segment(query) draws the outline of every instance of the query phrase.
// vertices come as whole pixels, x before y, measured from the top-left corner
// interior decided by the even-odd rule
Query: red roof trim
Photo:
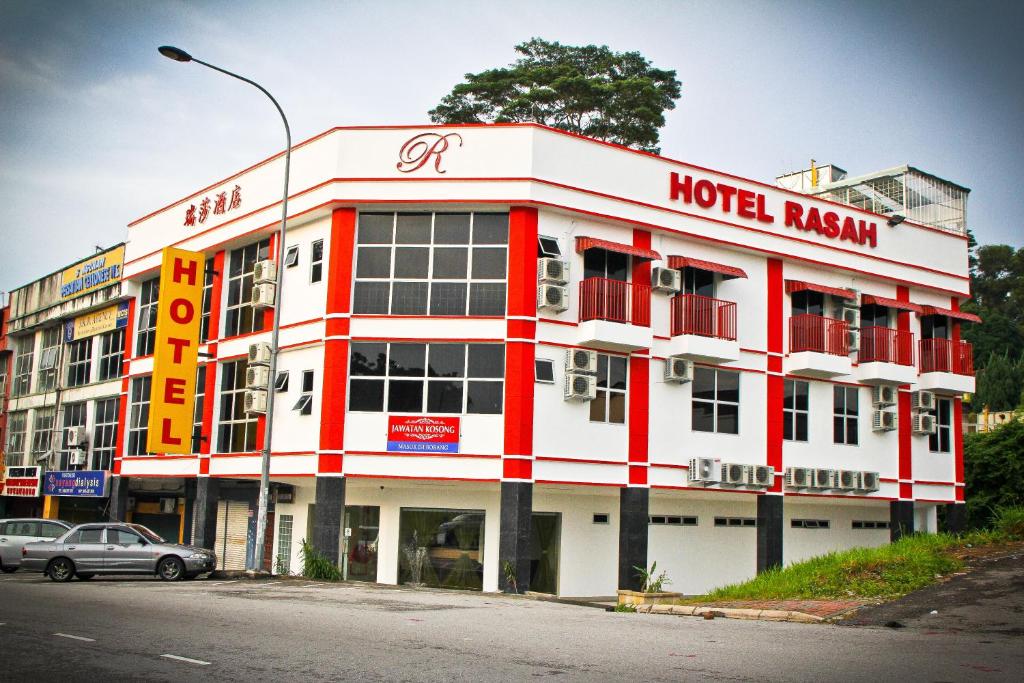
[[[978,316],[974,314],[966,312],[932,306],[922,306],[920,315],[924,316],[931,315],[940,315],[959,320],[977,323],[981,323],[982,319]]]
[[[673,255],[668,255],[668,267],[674,269],[680,269],[686,267],[692,267],[721,274],[728,278],[747,278],[745,271],[737,267],[702,260],[683,256]]]
[[[873,304],[890,308],[912,312],[920,314],[923,308],[919,305],[894,299],[866,294],[862,296],[862,304]]]
[[[657,252],[650,249],[623,244],[597,238],[584,236],[580,236],[576,238],[576,251],[581,254],[588,249],[596,248],[649,260],[661,260],[661,255]]]
[[[847,289],[816,284],[803,281],[790,280],[786,280],[786,293],[789,294],[800,291],[813,291],[831,295],[850,300],[856,299],[856,294],[852,291]]]

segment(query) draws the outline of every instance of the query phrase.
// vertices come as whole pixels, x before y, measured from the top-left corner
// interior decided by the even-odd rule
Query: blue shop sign
[[[44,473],[43,482],[43,491],[45,495],[59,496],[104,497],[108,496],[108,485],[110,473],[106,471],[83,471],[52,471]]]

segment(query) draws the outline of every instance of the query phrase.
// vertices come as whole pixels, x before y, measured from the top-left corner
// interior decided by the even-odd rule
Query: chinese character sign
[[[191,227],[205,223],[211,215],[223,215],[227,212],[241,207],[241,189],[240,185],[235,185],[231,191],[230,199],[229,201],[227,191],[217,192],[212,200],[207,195],[197,204],[190,204],[185,210],[184,226]]]

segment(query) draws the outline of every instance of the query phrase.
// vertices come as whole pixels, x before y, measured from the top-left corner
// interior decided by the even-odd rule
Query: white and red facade
[[[224,540],[214,512],[219,494],[259,476],[263,417],[248,440],[236,425],[221,437],[225,420],[225,365],[246,357],[250,344],[269,340],[270,310],[255,311],[265,324],[246,323],[231,292],[244,247],[267,239],[263,253],[284,268],[279,370],[289,373],[288,390],[269,393],[276,401],[270,480],[295,489],[275,505],[273,556],[285,547],[280,515],[291,520],[284,565],[296,572],[301,537],[335,557],[345,535],[340,505],[379,508],[376,581],[402,582],[403,509],[474,511],[484,531],[475,551],[484,591],[506,586],[506,561],[522,575],[530,570],[530,513],[557,513],[555,588],[561,596],[607,595],[634,582],[629,566],[657,561],[681,592],[697,592],[829,550],[890,541],[889,521],[934,531],[937,506],[964,501],[959,394],[973,389],[969,349],[959,342],[959,303],[969,296],[966,236],[907,222],[890,228],[885,217],[768,185],[533,125],[487,126],[346,128],[330,130],[293,148],[286,250],[298,246],[295,265],[287,266],[276,238],[283,159],[278,155],[138,220],[128,227],[123,292],[133,295],[115,480],[179,482],[196,505],[196,534],[207,543]],[[132,455],[133,385],[152,373],[152,358],[136,343],[144,284],[158,274],[160,250],[168,245],[206,253],[212,270],[202,407],[195,455]],[[390,410],[371,383],[400,405],[407,390],[430,392],[431,376],[411,390],[393,350],[381,372],[352,378],[355,354],[387,344],[406,345],[492,345],[503,350],[502,376],[473,377],[472,359],[454,374],[471,375],[456,390],[483,405],[499,391],[498,410],[428,410]],[[487,304],[451,315],[394,312],[396,305],[418,307],[419,288],[398,304],[399,268],[417,270],[412,248],[429,248],[431,268],[439,268],[439,248],[481,249],[479,260],[504,258],[504,277],[488,274]],[[882,482],[875,492],[806,491],[783,486],[789,466],[878,471]],[[775,467],[775,482],[763,489],[689,484],[691,458]],[[565,356],[570,349],[597,349],[612,386],[599,387],[599,403],[564,399]],[[553,239],[569,267],[567,311],[537,309],[539,236]],[[911,391],[929,389],[950,402],[946,448],[912,432]],[[423,213],[435,227],[428,244],[393,233],[386,246],[362,233],[367,215]],[[860,348],[849,349],[845,329],[828,320],[832,306],[848,296],[887,309],[889,322],[861,329]],[[396,427],[425,417],[441,425],[458,452],[389,449]],[[444,241],[436,216],[471,213],[474,227],[507,214],[507,241]],[[696,384],[664,381],[666,358],[691,358],[700,372],[715,370],[720,393],[703,402],[711,421],[693,405]],[[873,432],[871,387],[881,383],[897,386],[898,429]],[[697,283],[677,297],[651,289],[653,268],[679,268]],[[786,396],[806,391],[806,439],[786,439]],[[364,278],[360,249],[390,249],[388,273]],[[836,416],[836,387],[851,389],[854,412]],[[856,445],[834,442],[838,418],[856,434]],[[553,361],[553,382],[537,381],[537,361]],[[378,300],[366,280],[391,289],[392,305]],[[948,338],[920,341],[926,317],[929,335],[941,327]],[[304,393],[312,396],[308,415],[292,408]],[[216,210],[220,193],[239,199]],[[828,529],[802,525],[802,520],[829,521]],[[319,282],[313,277],[315,253],[321,253]],[[434,270],[419,285],[435,288]]]

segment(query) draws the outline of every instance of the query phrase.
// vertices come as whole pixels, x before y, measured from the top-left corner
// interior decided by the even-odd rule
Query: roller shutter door
[[[246,556],[248,536],[249,512],[249,504],[243,501],[221,500],[218,504],[216,552],[218,569],[231,570],[244,570],[246,566]]]

